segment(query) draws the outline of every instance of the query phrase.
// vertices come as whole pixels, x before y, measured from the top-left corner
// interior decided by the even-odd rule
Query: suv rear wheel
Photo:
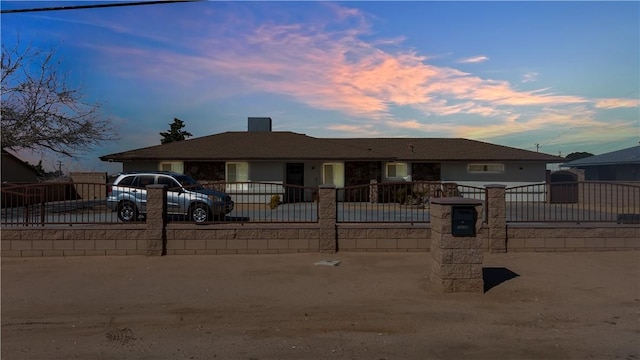
[[[189,217],[196,223],[204,223],[210,219],[210,214],[209,207],[205,204],[197,203],[190,206],[189,211]]]
[[[138,220],[138,212],[137,208],[133,202],[129,201],[122,201],[118,206],[117,211],[117,215],[120,220],[124,222],[130,222]]]

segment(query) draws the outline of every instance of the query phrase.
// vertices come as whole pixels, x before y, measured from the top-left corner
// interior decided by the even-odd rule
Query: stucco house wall
[[[546,164],[542,163],[520,162],[479,162],[443,163],[441,172],[442,182],[455,182],[466,185],[481,187],[489,183],[498,183],[510,186],[515,186],[546,182]],[[504,164],[505,168],[504,173],[470,173],[467,168],[469,164],[474,164],[477,163],[497,163]]]
[[[441,167],[441,182],[453,182],[463,185],[482,187],[489,183],[499,183],[511,186],[516,186],[544,182],[546,178],[546,164],[542,163],[522,162],[442,162]],[[345,163],[343,162],[326,160],[328,161],[289,161],[285,162],[269,161],[248,161],[249,167],[248,181],[257,182],[265,182],[286,183],[286,163],[304,163],[304,186],[313,187],[323,184],[322,167],[324,163]],[[161,161],[130,161],[124,163],[124,171],[151,171],[160,170]],[[505,171],[501,173],[473,173],[468,171],[468,164],[504,164]],[[388,182],[403,181],[403,177],[387,177],[385,169],[387,162],[380,161],[383,171],[381,182]],[[411,168],[412,162],[404,162],[407,166],[407,179],[411,179]],[[174,160],[173,163],[184,163]],[[344,183],[348,183],[347,179],[343,179]]]

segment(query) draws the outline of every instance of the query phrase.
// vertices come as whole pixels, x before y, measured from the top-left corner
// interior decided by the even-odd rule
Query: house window
[[[335,185],[337,189],[344,187],[344,163],[324,163],[322,168],[323,172],[322,176],[324,185]]]
[[[493,164],[468,164],[467,167],[467,171],[470,173],[504,173],[505,169],[504,164],[499,164],[495,163]]]
[[[245,182],[249,181],[249,164],[246,162],[235,162],[233,163],[227,163],[226,166],[227,171],[226,172],[226,182]]]
[[[392,162],[394,163],[387,163],[386,166],[386,177],[389,178],[403,178],[408,176],[408,172],[407,171],[408,167],[406,163],[398,163]]]
[[[159,165],[159,170],[163,171],[167,171],[174,172],[182,174],[184,170],[183,162],[167,161],[161,161]]]

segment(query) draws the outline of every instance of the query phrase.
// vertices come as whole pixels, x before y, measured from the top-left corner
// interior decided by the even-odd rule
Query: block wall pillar
[[[482,237],[476,236],[453,236],[452,215],[454,206],[474,207],[477,215],[482,213],[482,202],[478,200],[459,198],[436,198],[431,200],[431,261],[432,265],[430,278],[432,285],[436,291],[445,293],[456,292],[484,292]],[[482,230],[482,219],[476,219],[474,226],[476,235]]]
[[[166,254],[166,230],[167,208],[167,185],[150,185],[146,187],[147,191],[146,216],[146,234],[147,246],[146,255],[151,256],[160,256]]]
[[[507,234],[506,229],[506,212],[505,185],[495,184],[484,185],[487,190],[487,217],[488,233],[489,251],[492,253],[503,253],[507,252],[506,241]]]
[[[337,251],[337,242],[336,221],[337,217],[336,202],[336,189],[334,185],[321,185],[319,188],[319,211],[318,218],[320,229],[320,236],[319,247],[321,253],[333,253]]]

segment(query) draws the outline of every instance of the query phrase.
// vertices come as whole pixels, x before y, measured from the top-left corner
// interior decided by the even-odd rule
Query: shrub
[[[278,195],[273,195],[271,198],[269,205],[269,206],[271,209],[275,209],[280,203],[280,196]]]

